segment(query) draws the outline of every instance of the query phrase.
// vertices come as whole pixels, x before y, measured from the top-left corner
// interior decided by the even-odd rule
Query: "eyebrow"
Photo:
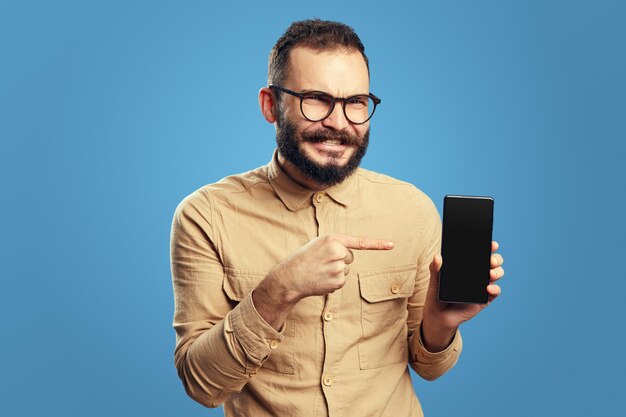
[[[357,96],[362,96],[360,95],[366,96],[370,94],[368,93],[359,93],[353,94],[343,97],[338,97],[334,96],[331,94],[323,91],[317,90],[310,90],[304,89],[304,90],[297,91],[302,94],[312,93],[321,94],[327,95],[336,98],[347,98]]]
[[[328,93],[320,90],[303,89],[305,90],[300,90],[299,93],[319,93],[328,95],[332,95]]]

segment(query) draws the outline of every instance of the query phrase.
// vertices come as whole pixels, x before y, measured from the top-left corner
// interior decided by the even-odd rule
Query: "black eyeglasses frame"
[[[334,110],[337,101],[341,102],[344,115],[349,122],[356,125],[360,125],[368,122],[374,114],[377,106],[381,103],[381,99],[371,93],[365,94],[359,94],[343,98],[335,97],[327,93],[315,91],[303,93],[299,93],[271,83],[268,87],[272,90],[277,90],[291,95],[300,98],[300,109],[304,118],[312,122],[322,121],[332,114]],[[315,94],[330,98],[332,103],[328,112],[324,117],[316,120],[308,118],[302,109],[304,97]],[[370,115],[365,121],[357,123],[352,121],[348,116],[346,112],[346,103],[347,101],[356,97],[362,97],[366,96],[373,100],[374,106]]]

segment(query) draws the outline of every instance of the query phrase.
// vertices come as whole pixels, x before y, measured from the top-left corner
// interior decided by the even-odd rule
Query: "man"
[[[172,226],[171,258],[175,300],[174,327],[177,333],[175,364],[188,395],[209,408],[224,404],[226,416],[422,416],[422,410],[414,392],[407,364],[428,381],[439,377],[455,364],[461,352],[460,324],[476,315],[486,305],[444,304],[437,300],[441,224],[436,208],[425,194],[409,184],[358,167],[369,142],[369,123],[379,99],[369,92],[369,68],[363,46],[352,29],[340,23],[310,20],[293,23],[271,51],[269,66],[269,86],[261,89],[258,98],[263,117],[275,126],[278,149],[267,166],[227,178],[192,193],[177,207]],[[504,274],[501,255],[493,254],[491,278],[493,283]],[[487,287],[491,300],[501,292],[494,283]]]

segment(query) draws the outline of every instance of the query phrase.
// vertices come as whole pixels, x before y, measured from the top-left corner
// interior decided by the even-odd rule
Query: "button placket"
[[[324,344],[323,348],[324,352],[323,357],[322,372],[320,384],[327,401],[333,401],[328,396],[333,391],[331,388],[335,382],[326,372],[335,368],[340,357],[337,351],[339,347],[337,341],[341,339],[336,333],[342,330],[335,325],[339,308],[339,303],[343,289],[341,289],[333,293],[326,295],[323,309],[320,313],[321,323],[321,328]],[[340,212],[343,209],[337,204],[324,192],[319,192],[314,194],[312,200],[318,225],[318,236],[331,235],[337,233],[345,233],[343,217]],[[338,222],[339,218],[343,221]]]

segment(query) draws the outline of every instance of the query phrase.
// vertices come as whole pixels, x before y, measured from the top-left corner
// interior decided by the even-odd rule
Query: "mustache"
[[[364,142],[357,137],[348,133],[344,131],[331,131],[330,130],[326,131],[302,132],[301,135],[303,141],[314,143],[320,143],[328,140],[332,140],[339,141],[343,145],[359,146],[360,147],[364,146]]]

